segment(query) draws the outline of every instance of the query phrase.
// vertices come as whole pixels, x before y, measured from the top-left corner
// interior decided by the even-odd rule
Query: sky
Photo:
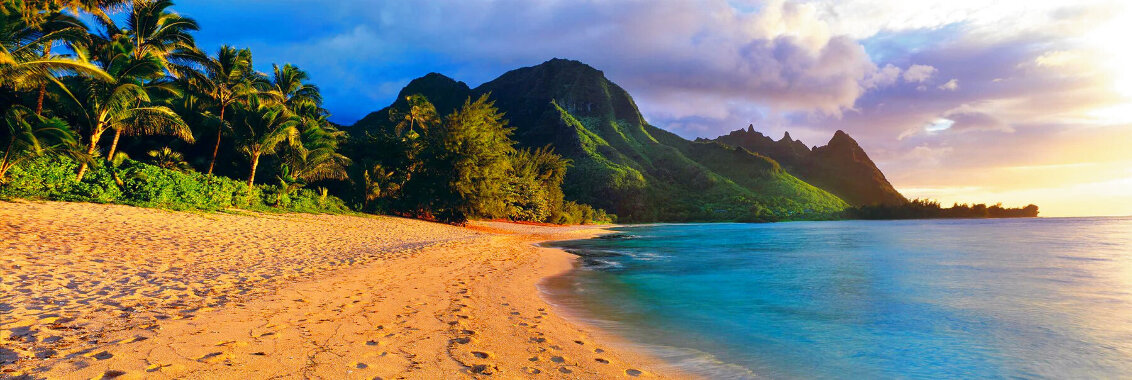
[[[910,198],[931,198],[945,203],[1003,203],[1008,206],[1039,205],[1044,216],[1132,215],[1132,5],[1118,0],[1092,1],[881,0],[747,1],[603,1],[569,0],[416,1],[182,0],[173,9],[199,21],[198,45],[213,52],[223,44],[251,48],[258,68],[268,72],[271,63],[293,63],[310,72],[336,122],[347,125],[391,103],[402,86],[428,72],[438,72],[476,86],[514,68],[534,65],[555,57],[580,60],[599,69],[631,93],[649,123],[688,138],[715,137],[754,123],[755,129],[777,139],[786,131],[811,146],[824,145],[836,130],[844,130],[858,141],[897,189]]]

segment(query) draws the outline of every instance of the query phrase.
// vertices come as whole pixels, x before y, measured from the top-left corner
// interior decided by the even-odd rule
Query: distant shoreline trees
[[[1001,203],[990,206],[983,204],[955,204],[951,207],[943,209],[937,201],[921,199],[916,199],[902,205],[878,205],[854,207],[846,210],[847,217],[855,219],[873,219],[877,220],[900,219],[967,218],[1014,218],[1037,217],[1039,212],[1038,206],[1031,204],[1024,207],[1014,208],[1004,208]]]

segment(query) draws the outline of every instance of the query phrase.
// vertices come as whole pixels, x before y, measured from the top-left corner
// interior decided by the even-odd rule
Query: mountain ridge
[[[792,140],[787,131],[782,139],[776,141],[755,130],[752,124],[745,129],[739,129],[713,139],[697,139],[697,141],[712,141],[732,146],[741,147],[750,151],[768,156],[782,164],[787,170],[805,181],[830,192],[854,206],[883,205],[895,206],[905,204],[909,201],[895,189],[855,139],[842,130],[837,130],[826,145],[810,148],[800,141]]]
[[[770,157],[719,143],[690,141],[648,124],[628,92],[605,77],[601,71],[578,61],[555,58],[538,65],[511,70],[475,88],[440,74],[432,73],[410,82],[391,106],[368,115],[348,130],[376,131],[389,127],[389,109],[404,106],[404,96],[418,93],[433,101],[440,115],[449,114],[466,99],[488,94],[516,130],[513,136],[519,147],[535,148],[549,145],[573,162],[562,187],[568,199],[589,204],[617,213],[621,221],[640,222],[667,221],[767,221],[771,220],[831,218],[849,206],[844,201],[795,177]]]

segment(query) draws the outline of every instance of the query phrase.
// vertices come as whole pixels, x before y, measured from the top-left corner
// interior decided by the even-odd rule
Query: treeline
[[[860,206],[851,208],[845,211],[848,217],[854,219],[873,219],[877,220],[890,219],[921,219],[944,218],[1005,218],[1038,217],[1038,206],[1032,204],[1019,208],[1004,208],[1001,203],[990,206],[983,204],[955,204],[951,207],[945,209],[936,201],[921,199],[915,199],[905,204],[899,205],[882,205]]]
[[[5,128],[0,129],[0,196],[123,203],[184,209],[254,208],[264,206],[303,211],[361,210],[461,222],[469,218],[500,218],[558,223],[580,223],[611,220],[604,212],[562,200],[560,184],[569,163],[549,150],[515,151],[506,122],[487,99],[469,100],[464,108],[440,119],[422,97],[396,116],[394,132],[373,136],[351,136],[330,123],[319,89],[297,66],[272,64],[271,73],[256,72],[251,50],[224,45],[210,55],[197,47],[193,35],[199,28],[196,21],[173,11],[169,0],[0,0],[0,112]],[[239,190],[231,178],[239,178],[246,186]]]

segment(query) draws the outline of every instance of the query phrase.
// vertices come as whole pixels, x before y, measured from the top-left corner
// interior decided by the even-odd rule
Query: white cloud
[[[954,91],[958,89],[959,88],[958,79],[952,79],[950,80],[944,84],[939,86],[938,88],[942,90],[949,91]]]
[[[898,67],[891,64],[886,64],[885,66],[869,76],[867,80],[864,82],[865,88],[885,87],[893,84],[900,78],[902,70]]]
[[[923,83],[932,77],[938,70],[934,67],[927,65],[914,64],[905,70],[902,76],[905,82],[914,83]]]

